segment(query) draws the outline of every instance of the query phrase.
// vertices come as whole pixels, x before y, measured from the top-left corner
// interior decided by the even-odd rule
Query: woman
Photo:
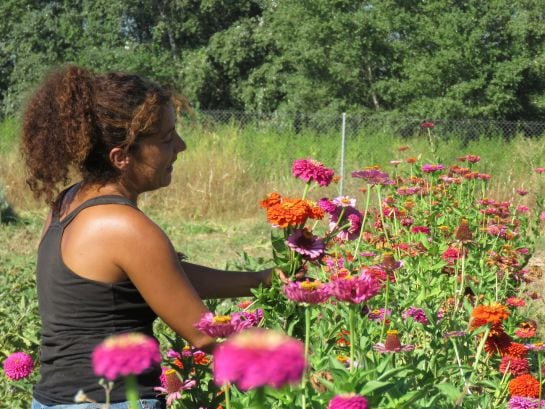
[[[152,322],[158,316],[192,345],[209,353],[214,347],[214,340],[195,329],[194,325],[207,310],[201,299],[250,295],[251,288],[270,281],[270,270],[254,273],[220,271],[179,261],[172,245],[165,233],[137,208],[139,194],[170,185],[175,159],[187,147],[175,129],[176,117],[175,100],[169,91],[136,75],[113,73],[96,76],[81,67],[69,66],[49,75],[29,100],[23,116],[22,148],[29,174],[28,184],[35,194],[51,203],[51,211],[45,224],[37,260],[37,285],[42,328],[41,351],[41,381],[35,386],[33,408],[44,409],[56,405],[70,405],[61,408],[86,408],[85,404],[74,404],[74,397],[81,389],[90,400],[104,403],[104,392],[92,370],[90,360],[93,348],[109,335],[126,332],[141,332],[152,336]],[[143,408],[158,408],[161,404],[153,389],[158,383],[159,367],[138,377],[139,390]],[[112,408],[127,408],[123,382],[116,382],[111,393]],[[66,183],[75,170],[81,175],[81,181],[58,194],[57,187]]]

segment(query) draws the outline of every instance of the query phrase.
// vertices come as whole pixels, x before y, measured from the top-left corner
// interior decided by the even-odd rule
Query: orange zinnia
[[[527,356],[528,350],[525,345],[521,344],[522,343],[511,342],[502,356],[509,355],[518,358],[523,358]]]
[[[509,316],[509,312],[506,306],[496,303],[489,305],[480,305],[474,308],[472,314],[472,318],[471,328],[474,329],[480,327],[489,323],[493,325],[499,324]]]
[[[273,225],[281,228],[285,228],[289,226],[296,226],[304,224],[308,218],[319,219],[325,214],[319,207],[311,205],[307,200],[299,199],[282,198],[279,202],[273,204],[266,208],[268,222]],[[271,202],[267,202],[268,205]],[[273,203],[275,199],[273,198]]]
[[[271,192],[260,204],[262,208],[268,208],[275,205],[280,203],[282,199],[281,195],[275,192]]]
[[[539,381],[530,374],[525,374],[517,377],[513,379],[509,382],[509,393],[513,396],[519,396],[533,398],[538,398],[540,389]]]

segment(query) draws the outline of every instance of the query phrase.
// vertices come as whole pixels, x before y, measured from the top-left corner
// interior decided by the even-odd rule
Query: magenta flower
[[[408,352],[414,350],[414,345],[402,345],[398,335],[398,331],[394,330],[388,330],[387,332],[386,339],[384,343],[379,343],[375,344],[373,348],[378,352],[383,353],[387,353]]]
[[[204,314],[199,322],[194,326],[200,331],[214,338],[225,338],[233,334],[241,331],[252,326],[252,322],[239,313],[234,313],[230,315],[215,315],[210,312]]]
[[[545,168],[543,167],[537,167],[539,168],[535,168],[534,171],[539,174],[545,173]]]
[[[326,213],[331,214],[336,211],[337,207],[333,202],[326,198],[322,198],[317,203],[320,208],[326,212]]]
[[[266,386],[270,386],[274,388],[279,388],[287,384],[299,383],[306,367],[306,362],[304,356],[304,344],[300,341],[278,332],[259,328],[253,328],[232,336],[216,348],[213,355],[213,370],[215,382],[219,385],[230,383],[236,384],[241,390],[246,390]]]
[[[311,159],[300,159],[295,161],[294,162],[292,168],[292,174],[296,177],[306,182],[314,181],[321,186],[328,186],[332,182],[334,174],[333,170],[325,167],[322,163]]]
[[[522,205],[520,205],[516,207],[516,212],[519,213],[525,213],[529,212],[530,208],[528,206]]]
[[[4,362],[3,365],[4,372],[8,379],[15,381],[28,377],[32,372],[34,368],[34,364],[33,360],[30,355],[24,352],[15,352],[8,356]]]
[[[338,300],[350,302],[355,304],[359,304],[366,301],[375,296],[380,292],[381,286],[381,282],[371,275],[366,273],[361,273],[360,275],[354,276],[349,275],[344,277],[338,277],[331,282],[331,287],[332,293]]]
[[[537,409],[540,407],[545,407],[545,400],[542,400],[540,405],[538,399],[536,399],[520,396],[512,396],[508,403],[508,409]]]
[[[358,238],[360,233],[362,220],[363,220],[362,214],[354,207],[338,207],[330,216],[329,230],[332,231],[336,228],[344,226],[348,223],[348,228],[337,233],[337,237],[342,240],[354,240]]]
[[[369,320],[374,321],[382,322],[386,319],[388,320],[391,314],[391,310],[389,309],[379,308],[381,309],[376,309],[369,311],[367,315]]]
[[[415,321],[424,325],[430,324],[423,309],[416,307],[412,306],[402,312],[402,317],[405,321],[409,318],[411,318]]]
[[[290,282],[283,286],[283,290],[286,297],[292,301],[303,304],[319,304],[328,300],[331,294],[329,286],[318,281],[310,281],[297,282]]]
[[[286,245],[294,251],[300,254],[305,258],[312,260],[315,260],[324,254],[325,248],[325,243],[311,232],[307,229],[295,229],[292,234],[288,237]]]
[[[466,154],[466,160],[470,163],[476,163],[480,161],[481,159],[481,157],[477,155],[468,154],[467,156]]]
[[[422,189],[419,187],[407,187],[403,186],[403,187],[398,188],[396,192],[400,195],[403,196],[408,196],[416,194],[420,192],[421,192]]]
[[[366,398],[360,395],[353,393],[350,394],[343,394],[335,396],[329,403],[328,409],[368,409],[368,403]]]
[[[444,166],[441,164],[423,164],[421,170],[425,173],[433,173],[444,169]]]
[[[430,230],[429,227],[425,226],[414,226],[411,228],[411,232],[416,234],[417,233],[423,233],[427,235],[430,234]]]
[[[245,319],[247,321],[250,323],[250,326],[254,327],[259,325],[263,318],[263,310],[259,308],[258,309],[249,311],[242,311],[241,314]]]
[[[137,375],[143,372],[149,368],[161,362],[161,355],[158,343],[155,339],[146,335],[138,333],[126,333],[108,337],[93,350],[92,357],[93,370],[97,376],[102,376],[111,381],[115,380],[120,376]]]
[[[188,380],[182,381],[175,370],[162,367],[162,373],[160,377],[161,385],[160,387],[155,387],[154,389],[162,394],[166,395],[166,401],[168,407],[176,400],[181,398],[183,390],[188,390],[194,388],[197,384],[195,380]]]
[[[396,182],[388,177],[390,176],[385,172],[380,171],[379,169],[372,168],[370,169],[366,169],[352,172],[352,177],[364,179],[368,184],[373,185],[392,185]]]

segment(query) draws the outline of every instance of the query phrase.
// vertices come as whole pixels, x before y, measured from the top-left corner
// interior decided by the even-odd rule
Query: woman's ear
[[[130,156],[126,150],[120,147],[116,147],[111,150],[109,154],[109,158],[111,162],[115,168],[121,171],[125,170],[130,164]]]

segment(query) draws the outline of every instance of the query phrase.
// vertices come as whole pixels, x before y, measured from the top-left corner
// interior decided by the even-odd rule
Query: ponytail
[[[93,98],[92,75],[84,69],[72,66],[68,66],[59,70],[51,72],[28,102],[23,113],[22,142],[21,147],[29,174],[27,182],[36,197],[45,196],[48,202],[52,202],[57,192],[57,186],[60,182],[65,185],[69,182],[69,171],[72,166],[80,168],[91,147],[94,132],[93,125]]]

